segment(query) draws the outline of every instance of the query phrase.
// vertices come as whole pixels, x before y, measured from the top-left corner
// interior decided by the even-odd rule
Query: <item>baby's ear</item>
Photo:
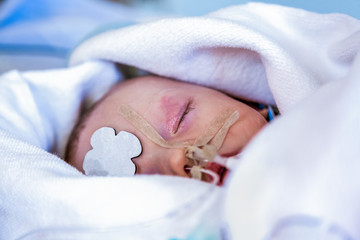
[[[268,109],[264,108],[265,109],[256,109],[263,117],[267,119],[268,115]]]
[[[129,132],[123,131],[119,132],[117,135],[114,129],[107,127],[102,127],[94,132],[91,138],[91,146],[93,147],[85,156],[83,167],[86,175],[109,176],[131,176],[135,174],[135,165],[131,159],[140,155],[142,151],[141,143],[137,137]]]
[[[265,106],[259,105],[262,106],[258,108],[254,108],[268,121],[270,121],[274,119],[274,117],[280,114],[278,108],[274,106],[269,105]]]

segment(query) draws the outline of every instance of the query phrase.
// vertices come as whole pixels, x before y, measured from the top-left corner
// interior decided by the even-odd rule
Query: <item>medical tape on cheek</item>
[[[186,152],[186,156],[191,159],[195,159],[202,160],[207,159],[208,161],[212,161],[222,145],[228,131],[231,126],[239,119],[239,115],[238,111],[234,111],[233,109],[226,109],[219,114],[209,125],[205,132],[197,138],[192,146],[187,147]]]
[[[230,127],[238,120],[239,116],[238,111],[231,109],[227,109],[221,112],[215,119],[211,121],[208,128],[197,138],[193,144],[188,141],[174,143],[170,143],[161,137],[159,133],[141,116],[133,110],[130,106],[122,104],[119,108],[119,114],[123,117],[152,141],[162,147],[167,148],[185,148],[185,155],[187,159],[192,161],[192,167],[190,172],[193,178],[201,180],[201,163],[205,160],[212,161],[220,148]]]
[[[239,113],[240,112],[228,109],[219,114],[210,124],[203,134],[198,137],[195,141],[194,145],[186,148],[185,153],[187,158],[197,162],[190,172],[193,178],[200,180],[202,179],[202,172],[209,173],[202,168],[196,167],[196,165],[202,165],[207,163],[204,161],[213,161],[218,151],[221,147],[223,143],[229,129],[239,118]]]
[[[228,132],[228,131],[233,124],[239,119],[239,112],[237,111],[235,111],[231,113],[231,115],[226,118],[226,120],[222,126],[219,131],[214,137],[211,141],[211,145],[215,146],[217,152],[220,149]]]
[[[210,142],[210,140],[214,138],[214,137],[224,125],[230,116],[234,111],[230,109],[227,109],[219,113],[216,118],[211,121],[208,128],[205,130],[203,134],[202,134],[195,140],[194,145],[197,146],[204,145]]]

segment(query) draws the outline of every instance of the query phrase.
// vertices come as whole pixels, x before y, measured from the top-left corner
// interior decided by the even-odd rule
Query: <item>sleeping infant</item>
[[[131,151],[125,148],[132,144],[131,139],[134,135],[140,145],[141,150],[127,161],[134,166],[132,171],[129,165],[123,175],[142,174],[159,174],[198,178],[198,179],[215,178],[207,176],[206,166],[217,156],[228,157],[238,155],[255,134],[267,124],[265,117],[259,110],[220,92],[209,88],[192,84],[154,76],[145,76],[118,83],[101,99],[82,115],[75,126],[69,139],[65,157],[66,161],[87,175],[85,167],[88,161],[93,168],[102,168],[100,160],[90,156],[96,141],[102,142],[99,146],[106,149],[100,159],[112,158],[114,152],[122,151],[126,153]],[[125,136],[125,143],[112,149],[104,134],[96,137],[100,139],[93,139],[100,128],[105,131],[113,131],[113,135],[125,132],[131,134]],[[110,165],[109,171],[116,169]],[[96,175],[107,175],[104,168],[105,173]]]

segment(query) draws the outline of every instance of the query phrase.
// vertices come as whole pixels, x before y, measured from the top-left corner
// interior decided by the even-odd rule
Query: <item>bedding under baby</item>
[[[42,236],[50,239],[59,234],[67,240],[76,233],[77,239],[85,239],[88,232],[114,233],[114,239],[247,239],[292,239],[301,236],[305,239],[360,239],[360,232],[358,227],[360,186],[357,172],[359,168],[360,116],[360,57],[356,57],[360,46],[360,21],[342,14],[321,15],[297,9],[259,3],[250,3],[220,10],[201,17],[181,18],[169,18],[118,29],[108,30],[82,42],[71,54],[68,68],[27,72],[11,71],[0,76],[0,239],[13,239]],[[241,159],[232,170],[223,188],[192,179],[154,175],[136,175],[132,177],[87,177],[62,160],[67,139],[83,103],[96,101],[115,83],[125,78],[116,64],[135,67],[149,73],[215,88],[235,97],[279,107],[281,114],[254,138],[241,154]]]

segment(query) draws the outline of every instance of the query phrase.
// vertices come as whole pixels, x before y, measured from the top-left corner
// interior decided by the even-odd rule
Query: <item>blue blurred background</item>
[[[34,70],[51,68],[66,67],[68,55],[77,44],[102,26],[110,26],[115,24],[121,26],[149,21],[165,17],[198,16],[228,6],[251,2],[244,0],[4,0],[0,1],[0,73],[13,69],[24,70]],[[360,19],[360,0],[264,0],[263,2],[295,7],[320,13],[344,13],[354,17]]]
[[[159,8],[163,10],[173,14],[184,15],[190,15],[192,16],[204,14],[222,7],[246,3],[252,1],[244,0],[164,0],[162,1],[143,1],[139,4],[150,9]],[[336,12],[345,13],[359,19],[360,17],[360,0],[264,0],[259,2],[278,4],[293,7],[302,8],[307,10],[316,12],[321,13],[327,13]],[[155,5],[154,2],[158,2]]]

